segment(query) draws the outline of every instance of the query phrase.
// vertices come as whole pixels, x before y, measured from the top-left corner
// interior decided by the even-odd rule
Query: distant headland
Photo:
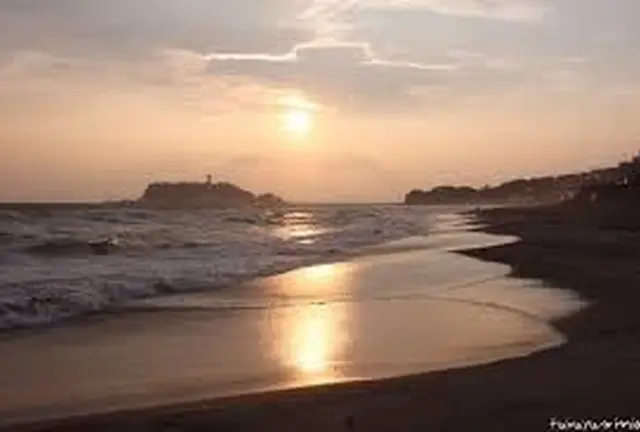
[[[166,182],[157,182],[149,184],[141,198],[134,202],[134,206],[172,209],[190,208],[188,209],[254,207],[274,207],[284,205],[286,201],[272,193],[258,195],[227,182],[212,183],[212,176],[208,175],[205,182],[180,182],[176,183]]]
[[[471,205],[494,204],[548,204],[567,201],[593,201],[607,199],[614,196],[627,195],[631,193],[637,193],[640,188],[640,152],[635,157],[616,166],[579,173],[556,176],[517,179],[503,183],[497,186],[488,186],[478,189],[466,186],[439,186],[429,190],[414,189],[405,196],[404,203],[410,205]]]

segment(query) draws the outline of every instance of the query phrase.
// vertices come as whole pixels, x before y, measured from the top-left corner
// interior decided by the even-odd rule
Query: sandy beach
[[[154,400],[153,407],[144,408],[144,404],[113,405],[114,412],[39,423],[20,429],[63,431],[158,430],[231,431],[254,430],[394,430],[557,430],[562,421],[633,419],[640,405],[636,389],[640,383],[640,352],[637,345],[639,323],[633,302],[640,277],[635,234],[575,223],[575,215],[537,210],[493,210],[477,214],[488,232],[519,236],[523,240],[505,245],[472,249],[461,253],[460,260],[478,259],[510,265],[497,265],[487,287],[477,280],[468,289],[461,279],[457,290],[442,289],[452,299],[462,300],[468,308],[480,293],[484,304],[512,302],[515,310],[539,304],[538,314],[546,315],[555,327],[535,325],[524,317],[503,310],[507,321],[491,324],[499,314],[494,308],[486,322],[460,307],[451,310],[464,325],[451,334],[451,322],[437,320],[434,313],[444,306],[432,297],[414,311],[404,306],[396,310],[394,317],[404,316],[405,327],[385,335],[375,318],[394,311],[388,306],[364,310],[363,332],[362,345],[350,354],[357,353],[361,360],[342,370],[343,376],[321,380],[316,386],[223,397],[202,392],[200,400]],[[442,349],[444,366],[427,365],[431,353],[414,352],[420,361],[412,365],[398,361],[418,337],[433,337],[446,334],[445,340],[466,340],[472,344],[464,347],[464,355],[456,361],[444,344],[424,344]],[[555,287],[572,289],[591,305],[570,316],[548,309],[549,302],[539,299]],[[531,298],[504,296],[514,290],[497,288],[495,283],[513,276],[523,279],[516,292],[532,292]],[[481,333],[495,337],[497,328],[504,332],[498,354],[487,356]],[[370,372],[364,360],[385,352],[393,368]],[[19,359],[16,348],[27,339],[12,340],[3,357]],[[322,371],[317,357],[304,358],[309,370]],[[381,281],[384,292],[384,274],[373,273],[362,281]],[[360,374],[377,379],[344,383],[341,378],[354,379]],[[147,321],[150,314],[133,314],[128,322]],[[278,388],[297,387],[294,382],[283,380],[274,383]],[[411,275],[410,267],[398,270],[397,263],[389,266],[405,276]],[[545,285],[530,283],[530,279],[546,281]],[[74,386],[59,382],[59,389]],[[496,301],[487,298],[493,289]],[[169,324],[165,310],[161,319]],[[413,256],[422,263],[425,256]],[[90,331],[90,325],[78,331]],[[406,333],[409,343],[402,341]],[[30,337],[50,337],[37,334]]]

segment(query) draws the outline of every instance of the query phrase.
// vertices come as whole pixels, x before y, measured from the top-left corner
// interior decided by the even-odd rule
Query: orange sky
[[[633,0],[561,0],[557,2],[526,0],[497,2],[418,0],[403,2],[364,0],[347,3],[327,0],[241,0],[231,3],[188,0],[179,6],[167,0],[113,1],[108,8],[96,0],[44,2],[26,0],[0,4],[0,201],[96,200],[138,196],[150,180],[202,179],[208,173],[259,192],[273,191],[289,199],[303,201],[397,201],[408,189],[446,183],[481,185],[519,176],[578,170],[614,163],[640,148],[638,73],[640,69],[640,5]]]

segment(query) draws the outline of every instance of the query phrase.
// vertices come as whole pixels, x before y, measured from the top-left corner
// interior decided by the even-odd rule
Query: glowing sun
[[[286,131],[296,136],[306,136],[310,132],[312,125],[312,118],[310,113],[301,109],[292,109],[284,113],[283,118],[283,125]]]

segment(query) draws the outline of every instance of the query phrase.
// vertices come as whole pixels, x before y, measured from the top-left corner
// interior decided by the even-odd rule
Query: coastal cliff
[[[255,206],[260,207],[273,207],[285,204],[283,199],[273,194],[258,195],[227,182],[212,183],[209,178],[205,183],[192,182],[183,182],[177,183],[163,182],[151,183],[136,204],[141,206],[159,208],[231,208]]]

